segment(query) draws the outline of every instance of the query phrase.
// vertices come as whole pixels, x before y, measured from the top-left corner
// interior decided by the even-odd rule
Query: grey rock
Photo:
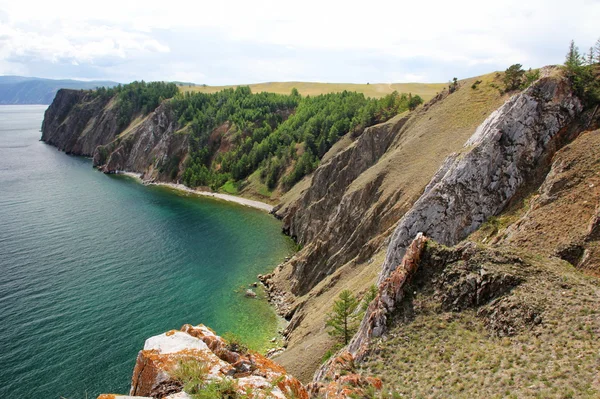
[[[500,212],[523,185],[535,172],[537,167],[545,161],[554,147],[553,142],[560,134],[561,130],[582,111],[582,103],[572,92],[567,80],[556,77],[547,77],[541,79],[525,91],[512,97],[481,124],[466,144],[462,154],[453,154],[442,166],[420,198],[400,221],[391,239],[379,281],[384,281],[402,260],[405,250],[417,233],[422,232],[427,236],[445,245],[454,245],[478,228],[487,218]]]

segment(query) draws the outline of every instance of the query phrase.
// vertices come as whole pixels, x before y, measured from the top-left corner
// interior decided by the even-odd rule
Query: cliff
[[[88,156],[92,156],[97,146],[106,144],[114,140],[119,132],[117,121],[117,114],[114,101],[94,95],[90,92],[62,89],[57,92],[54,100],[45,113],[42,128],[42,135],[41,140],[56,147],[62,151],[70,154]]]
[[[361,296],[376,281],[384,298],[373,312],[377,316],[360,329],[379,336],[383,333],[397,302],[402,300],[397,281],[404,281],[413,271],[394,272],[418,232],[445,245],[455,245],[475,231],[489,219],[498,215],[540,184],[548,173],[556,151],[579,136],[589,122],[580,100],[573,93],[569,83],[554,67],[542,70],[542,77],[529,88],[510,97],[496,97],[490,92],[484,98],[466,83],[454,94],[443,93],[407,119],[400,117],[367,130],[353,142],[333,154],[320,166],[295,199],[283,204],[278,212],[290,234],[295,235],[305,247],[286,264],[281,265],[265,280],[282,313],[291,320],[287,330],[288,349],[276,359],[304,381],[311,380],[305,370],[319,367],[319,358],[334,344],[322,327],[332,302],[343,289],[349,289]],[[574,264],[593,269],[595,245],[588,237],[593,234],[596,201],[590,198],[584,223],[580,223],[582,232],[571,243],[563,245],[562,253],[577,256]],[[461,129],[449,129],[449,119],[459,116],[461,121],[477,122],[476,126],[463,124]],[[361,338],[349,346],[355,356],[364,345]],[[481,102],[490,107],[496,104],[498,109],[481,112]],[[517,232],[507,232],[506,241],[516,240]],[[545,252],[554,255],[562,250],[554,248]]]
[[[171,109],[166,102],[147,115],[137,115],[128,126],[119,129],[117,101],[115,97],[108,98],[89,92],[62,89],[58,92],[54,100],[46,112],[42,127],[42,141],[55,146],[59,149],[71,154],[93,157],[95,167],[107,173],[112,173],[124,171],[140,174],[145,181],[176,181],[182,171],[182,165],[188,153],[188,135],[184,133],[176,133],[179,127]]]
[[[120,171],[127,171],[141,174],[142,179],[146,181],[176,181],[183,169],[183,163],[188,153],[188,135],[183,133],[177,133],[178,125],[169,106],[165,102],[147,117],[140,122],[131,126],[115,140],[105,145],[96,146],[93,156],[94,166],[106,173],[114,173]]]
[[[540,78],[524,91],[499,92],[501,73],[461,81],[457,91],[440,93],[426,105],[376,125],[348,133],[324,155],[317,169],[287,191],[273,213],[283,221],[283,231],[298,241],[300,251],[272,273],[260,277],[281,314],[291,321],[284,332],[286,350],[276,355],[269,367],[284,376],[284,368],[308,386],[293,383],[301,397],[348,397],[374,389],[429,396],[476,394],[479,384],[488,395],[501,395],[517,381],[519,396],[528,396],[537,390],[550,397],[559,392],[587,392],[591,398],[600,391],[600,383],[595,376],[600,328],[598,281],[579,272],[598,274],[599,209],[598,194],[598,113],[584,106],[558,68],[543,68]],[[114,112],[112,104],[83,94],[64,93],[48,116],[46,140],[69,152],[81,151],[94,142],[94,165],[108,174],[122,170],[140,173],[145,180],[175,181],[182,175],[190,138],[180,126],[168,102],[163,104],[147,116],[135,119],[123,132],[112,132],[109,121]],[[235,368],[235,363],[223,358],[219,348],[229,345],[202,329],[185,327],[182,331],[151,340],[138,357],[131,394],[162,397],[152,393],[156,387],[183,385],[176,371],[184,353],[197,350],[196,342],[172,352],[165,343],[171,335],[189,342],[188,334],[207,344],[215,357]],[[325,318],[338,294],[347,288],[363,299],[372,284],[377,284],[377,297],[368,305],[359,329],[349,345],[322,365],[323,354],[337,347],[325,328]],[[220,366],[208,372],[222,380],[231,371],[204,351],[194,352],[195,360]],[[458,384],[457,376],[476,373],[479,379],[483,369],[495,370],[477,384]],[[214,129],[214,136],[232,136],[240,133],[227,124]],[[231,372],[234,379],[250,377],[237,371]],[[548,357],[530,355],[530,351],[552,354]],[[411,378],[398,378],[395,367]],[[207,341],[221,342],[215,350]],[[523,366],[535,361],[535,370]],[[558,374],[557,361],[566,372]],[[251,356],[249,364],[262,363]]]

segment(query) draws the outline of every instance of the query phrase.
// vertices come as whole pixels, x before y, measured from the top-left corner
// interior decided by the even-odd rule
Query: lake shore
[[[182,184],[158,182],[146,182],[141,179],[141,174],[120,171],[117,174],[128,176],[136,179],[146,185],[153,185],[167,187],[176,190],[192,194],[214,198],[262,210],[270,213],[274,208],[272,205],[262,202],[231,195],[200,190],[196,190],[188,187]]]

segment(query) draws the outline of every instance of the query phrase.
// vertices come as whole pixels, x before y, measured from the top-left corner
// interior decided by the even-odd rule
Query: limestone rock
[[[120,399],[145,397],[175,399],[185,399],[190,397],[182,391],[184,385],[173,376],[183,360],[200,362],[206,369],[205,381],[218,381],[226,378],[233,379],[237,391],[241,394],[249,389],[258,394],[263,393],[269,397],[283,399],[290,395],[303,399],[308,399],[308,394],[300,382],[286,373],[285,369],[260,354],[252,352],[237,352],[233,346],[203,325],[196,326],[184,325],[181,330],[174,330],[146,339],[143,350],[139,352],[133,374],[130,396],[114,395],[101,395],[98,399]]]
[[[517,192],[535,172],[537,167],[547,161],[553,148],[553,141],[558,139],[563,128],[569,124],[582,109],[581,101],[573,94],[567,81],[557,77],[545,77],[526,90],[510,98],[503,106],[493,113],[480,125],[465,145],[464,152],[445,163],[425,192],[400,221],[391,239],[379,281],[383,282],[401,261],[407,247],[415,235],[420,232],[445,245],[455,244],[479,227],[487,218],[500,212]]]

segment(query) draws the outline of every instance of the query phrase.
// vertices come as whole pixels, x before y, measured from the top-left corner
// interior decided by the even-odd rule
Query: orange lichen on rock
[[[388,316],[394,311],[396,304],[400,302],[404,296],[404,288],[406,284],[410,280],[417,270],[424,250],[427,242],[427,237],[419,233],[408,247],[400,265],[380,284],[377,296],[370,304],[364,317],[357,333],[351,341],[348,347],[348,351],[353,354],[355,358],[360,358],[367,348],[371,338],[381,336],[384,332],[387,326]]]
[[[200,363],[207,371],[205,378],[206,382],[222,380],[226,378],[234,380],[237,389],[241,395],[252,391],[257,398],[272,398],[285,399],[290,396],[302,399],[309,399],[307,391],[299,381],[286,373],[285,369],[263,355],[253,352],[236,352],[228,342],[203,325],[193,326],[186,324],[179,330],[172,330],[160,335],[149,338],[138,355],[132,378],[132,383],[129,395],[133,396],[154,397],[160,392],[157,397],[163,397],[168,390],[170,398],[173,392],[178,393],[184,385],[174,377],[182,362],[194,361]],[[113,395],[101,395],[98,399],[118,399]],[[176,395],[183,398],[187,396],[183,392]]]
[[[334,380],[329,382],[317,382],[309,384],[310,397],[324,397],[330,399],[345,399],[357,397],[366,397],[367,391],[373,389],[381,391],[383,387],[382,381],[376,378],[370,377],[365,377],[358,374],[347,374],[345,375],[336,375]]]

